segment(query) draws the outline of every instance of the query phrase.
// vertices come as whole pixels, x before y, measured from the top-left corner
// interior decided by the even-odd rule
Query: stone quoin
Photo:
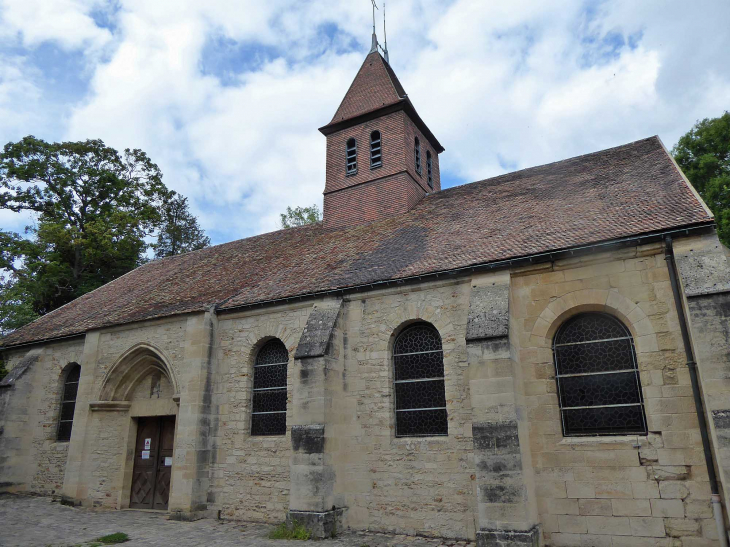
[[[297,520],[321,538],[346,529],[476,540],[480,546],[530,545],[683,546],[723,545],[727,509],[730,481],[730,269],[711,214],[657,137],[444,190],[441,186],[439,156],[444,148],[421,118],[392,69],[375,47],[368,55],[331,121],[320,129],[327,141],[324,220],[151,262],[4,337],[2,351],[11,372],[0,384],[0,490],[60,496],[65,503],[112,509],[135,507],[163,510],[176,519],[222,518],[278,523]]]

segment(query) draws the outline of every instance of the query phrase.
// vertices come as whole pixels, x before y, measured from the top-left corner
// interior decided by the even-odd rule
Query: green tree
[[[280,224],[281,228],[288,228],[306,225],[307,224],[315,223],[321,220],[321,214],[316,204],[309,207],[297,207],[293,209],[288,206],[285,214],[280,214]]]
[[[33,212],[38,223],[28,229],[28,240],[10,232],[0,232],[0,267],[5,272],[0,291],[0,330],[11,330],[39,315],[47,313],[133,269],[144,261],[148,244],[144,239],[152,235],[161,222],[160,207],[172,195],[162,182],[162,172],[143,151],[126,149],[122,154],[97,139],[77,142],[49,143],[29,135],[18,142],[8,143],[0,154],[0,208],[18,212]]]
[[[210,239],[199,226],[197,218],[190,213],[186,197],[175,193],[163,204],[161,212],[162,220],[157,242],[154,246],[156,258],[166,257],[204,248],[210,246]]]
[[[672,150],[673,156],[688,178],[715,215],[720,239],[726,246],[730,245],[730,112],[725,112],[721,117],[698,121],[691,130],[681,137]]]

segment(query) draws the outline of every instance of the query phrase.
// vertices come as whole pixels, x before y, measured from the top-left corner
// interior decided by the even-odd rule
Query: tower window
[[[432,190],[434,187],[433,183],[432,160],[432,155],[430,151],[426,151],[427,165],[427,179],[428,185]]]
[[[57,441],[70,441],[72,428],[81,369],[80,365],[74,363],[68,369],[65,377],[60,412],[59,422],[57,436]]]
[[[370,140],[370,164],[371,168],[378,167],[382,166],[381,140],[381,136],[380,132],[376,130],[371,133]]]
[[[396,436],[421,436],[448,435],[448,427],[444,378],[443,350],[440,335],[432,325],[425,323],[419,323],[408,327],[399,335],[395,342],[393,351],[394,367]]]
[[[357,173],[357,146],[356,141],[353,137],[347,141],[346,146],[346,175],[352,175]]]
[[[273,339],[265,344],[257,354],[253,372],[253,397],[251,431],[251,436],[274,435],[284,435],[286,431],[287,381],[287,368],[289,357],[287,348],[279,339]]]
[[[553,345],[558,393],[564,436],[595,435],[645,434],[647,430],[640,380],[632,336],[626,327],[616,318],[604,313],[583,313],[568,320],[557,332]]]
[[[420,141],[418,137],[416,137],[414,147],[415,169],[420,176],[421,172],[421,158]]]

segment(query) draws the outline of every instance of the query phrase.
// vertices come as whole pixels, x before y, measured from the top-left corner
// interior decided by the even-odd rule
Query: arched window
[[[418,137],[415,137],[414,146],[415,170],[421,175],[421,158],[420,141]]]
[[[434,188],[433,181],[432,160],[432,156],[430,151],[426,151],[427,165],[427,180],[428,186],[432,189]]]
[[[370,140],[370,164],[371,168],[378,167],[382,165],[381,141],[381,136],[380,132],[376,130],[371,133]]]
[[[627,328],[615,317],[602,313],[584,313],[571,318],[560,327],[554,339],[554,356],[559,400],[564,436],[592,435],[644,434],[647,430],[640,381],[633,340]]]
[[[64,381],[57,436],[57,441],[69,441],[71,437],[75,407],[77,395],[81,369],[80,365],[73,363],[68,367]]]
[[[406,328],[396,339],[393,352],[394,364],[396,436],[417,436],[448,435],[448,428],[444,380],[443,353],[441,339],[437,330],[429,324],[419,323]]]
[[[254,367],[253,378],[253,395],[251,429],[251,435],[257,436],[268,435],[284,435],[286,431],[287,375],[287,367],[289,358],[287,348],[280,340],[275,339],[268,342],[259,350]]]
[[[346,144],[346,172],[348,175],[357,174],[357,146],[355,138],[350,138]]]

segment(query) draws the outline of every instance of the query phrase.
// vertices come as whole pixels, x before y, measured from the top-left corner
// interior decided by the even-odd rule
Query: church
[[[221,518],[276,523],[298,521],[322,539],[347,529],[472,540],[480,546],[726,546],[730,485],[730,268],[711,213],[657,137],[444,190],[441,186],[439,156],[445,149],[423,120],[373,37],[373,46],[331,120],[319,130],[326,138],[323,220],[151,262],[7,335],[1,345],[10,372],[0,384],[0,491],[53,496],[67,504],[110,510],[136,508],[166,512],[171,519]]]

